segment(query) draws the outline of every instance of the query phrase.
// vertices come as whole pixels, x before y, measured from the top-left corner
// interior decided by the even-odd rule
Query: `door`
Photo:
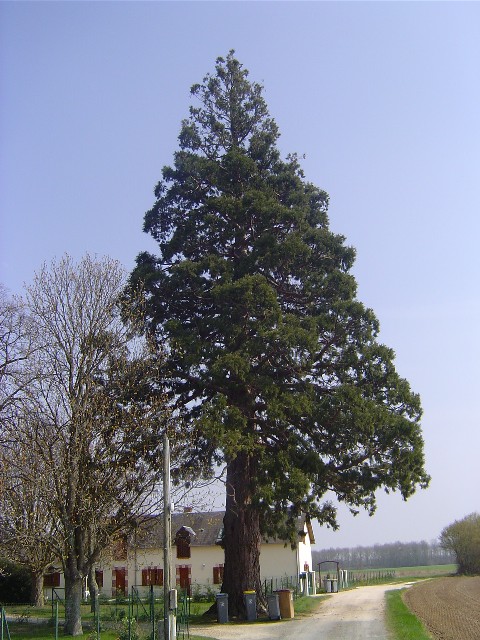
[[[127,584],[126,573],[126,568],[114,568],[114,578],[112,586],[113,586],[113,595],[118,596],[126,596],[126,588]]]
[[[191,567],[177,567],[177,583],[179,584],[180,588],[186,590],[188,595],[190,595],[190,585],[191,579],[190,581]]]

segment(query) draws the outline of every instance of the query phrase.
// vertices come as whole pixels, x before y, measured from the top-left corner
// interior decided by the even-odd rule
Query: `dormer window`
[[[175,544],[177,548],[177,559],[186,559],[191,557],[191,551],[190,547],[192,534],[195,537],[195,532],[189,527],[184,526],[176,532],[175,540]]]

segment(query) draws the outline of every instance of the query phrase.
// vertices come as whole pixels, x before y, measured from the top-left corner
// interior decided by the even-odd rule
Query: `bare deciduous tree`
[[[43,578],[47,569],[55,560],[60,547],[56,525],[49,508],[49,497],[51,493],[50,476],[42,461],[35,454],[35,449],[30,446],[29,436],[30,432],[29,420],[25,421],[17,407],[16,425],[18,430],[14,439],[2,439],[0,450],[0,522],[1,531],[0,546],[3,555],[27,568],[32,576],[32,585],[31,602],[38,606],[42,606],[44,602],[43,591]]]
[[[15,409],[32,379],[33,372],[24,366],[25,361],[31,356],[38,347],[35,328],[26,311],[23,301],[18,298],[9,297],[4,286],[0,284],[0,415],[2,423],[15,413]]]
[[[17,469],[24,484],[18,486],[26,495],[36,483],[49,489],[31,499],[40,501],[27,510],[31,515],[41,510],[50,517],[50,546],[63,566],[66,591],[66,632],[74,636],[82,633],[80,608],[83,581],[105,548],[109,547],[143,516],[151,512],[159,495],[158,486],[161,476],[161,446],[164,429],[174,430],[162,388],[161,355],[156,348],[136,336],[134,318],[121,318],[119,303],[125,283],[124,271],[116,261],[106,258],[99,260],[86,256],[77,264],[67,256],[49,266],[44,265],[26,289],[25,307],[36,328],[36,349],[29,352],[27,369],[32,373],[23,404],[23,415],[2,426],[2,455],[17,456]],[[32,465],[27,462],[27,454],[36,462]]]

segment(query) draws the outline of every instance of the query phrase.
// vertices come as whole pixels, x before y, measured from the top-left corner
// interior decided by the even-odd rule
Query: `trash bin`
[[[331,592],[333,593],[337,593],[338,591],[338,579],[334,578],[336,579],[331,579]]]
[[[331,579],[329,578],[325,578],[323,581],[324,585],[324,589],[327,593],[331,593],[332,585]]]
[[[280,620],[281,617],[280,612],[279,600],[279,596],[276,592],[275,594],[269,594],[267,597],[268,612],[270,620]]]
[[[217,611],[218,623],[228,623],[229,620],[228,615],[228,594],[224,593],[217,593],[216,596]]]
[[[256,591],[244,591],[244,600],[246,608],[247,618],[248,621],[254,621],[257,619],[256,602]]]
[[[294,618],[293,595],[291,589],[282,589],[277,591],[279,598],[279,603],[280,613],[282,618]]]

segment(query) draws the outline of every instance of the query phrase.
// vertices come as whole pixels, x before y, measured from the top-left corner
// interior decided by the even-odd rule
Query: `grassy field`
[[[433,577],[454,575],[458,567],[452,563],[448,565],[432,565],[408,567],[392,568],[369,569],[353,570],[349,571],[351,586],[359,586],[373,584],[399,583],[408,580],[421,579]]]
[[[457,564],[448,564],[446,565],[432,565],[408,567],[403,567],[394,569],[398,577],[424,577],[443,576],[455,574],[457,570]]]

